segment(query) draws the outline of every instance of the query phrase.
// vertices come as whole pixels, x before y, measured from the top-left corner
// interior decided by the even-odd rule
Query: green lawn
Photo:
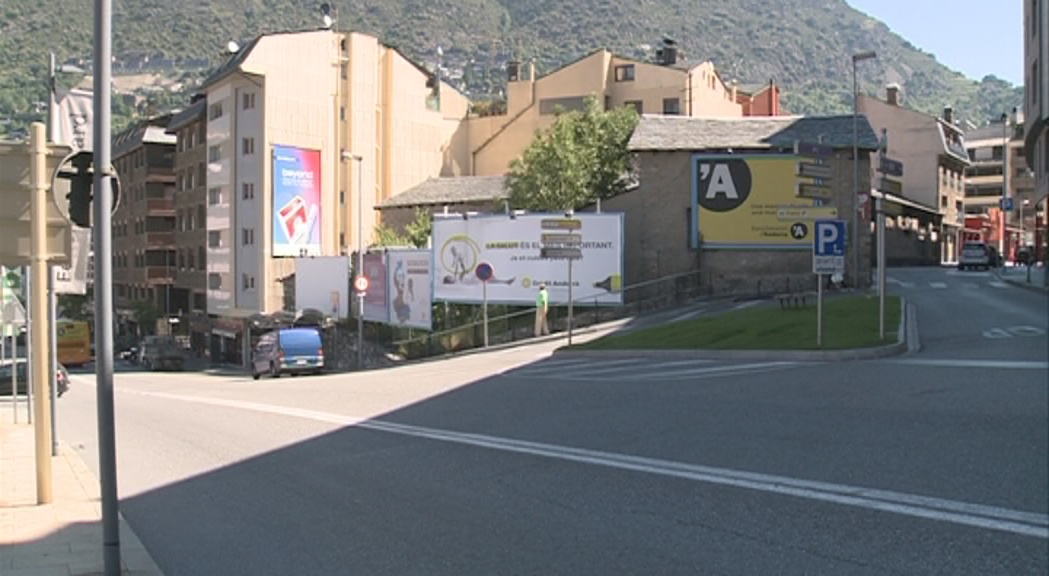
[[[613,334],[576,347],[580,349],[609,350],[650,349],[783,350],[808,350],[819,349],[816,344],[816,307],[814,302],[804,308],[783,310],[776,304],[738,310],[707,318],[701,318],[639,330],[618,335]],[[874,296],[851,296],[824,299],[824,318],[823,349],[842,349],[872,347],[896,342],[900,316],[900,301],[898,297],[886,296],[885,341],[879,340],[878,313],[878,298]]]

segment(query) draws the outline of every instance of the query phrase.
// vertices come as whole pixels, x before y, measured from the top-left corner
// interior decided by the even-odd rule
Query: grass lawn
[[[609,350],[671,349],[762,350],[811,350],[820,349],[816,344],[816,305],[813,303],[803,308],[781,310],[778,305],[754,307],[730,312],[707,318],[700,318],[639,330],[618,335],[614,334],[574,347],[580,349]],[[896,342],[901,305],[898,297],[886,296],[885,340],[879,340],[878,296],[849,296],[824,299],[824,318],[823,349],[842,349],[872,347]]]

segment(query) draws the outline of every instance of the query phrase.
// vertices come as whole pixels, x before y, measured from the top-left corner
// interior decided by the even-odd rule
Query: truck
[[[175,340],[168,336],[146,336],[139,349],[139,365],[148,370],[166,370],[183,371],[185,363],[185,359],[182,351]]]

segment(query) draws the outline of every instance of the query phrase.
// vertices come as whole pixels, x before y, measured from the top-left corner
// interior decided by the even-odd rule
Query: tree
[[[152,300],[139,300],[132,303],[132,312],[141,334],[146,335],[151,335],[156,333],[157,320],[162,316],[161,311]]]
[[[432,218],[428,211],[417,207],[414,220],[408,224],[402,232],[383,224],[378,225],[375,230],[376,246],[413,246],[417,248],[427,247],[432,230]]]
[[[548,132],[539,134],[521,156],[512,163],[508,180],[511,203],[515,209],[550,211],[581,208],[599,198],[608,198],[623,192],[626,188],[629,165],[628,141],[638,121],[638,115],[632,107],[625,107],[605,112],[596,97],[588,97],[583,110],[559,113],[556,122]]]

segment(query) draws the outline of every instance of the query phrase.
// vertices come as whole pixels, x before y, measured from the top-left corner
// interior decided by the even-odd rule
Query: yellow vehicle
[[[58,320],[56,328],[57,338],[56,342],[57,362],[66,366],[79,366],[92,362],[91,349],[91,337],[88,323],[84,321]]]

